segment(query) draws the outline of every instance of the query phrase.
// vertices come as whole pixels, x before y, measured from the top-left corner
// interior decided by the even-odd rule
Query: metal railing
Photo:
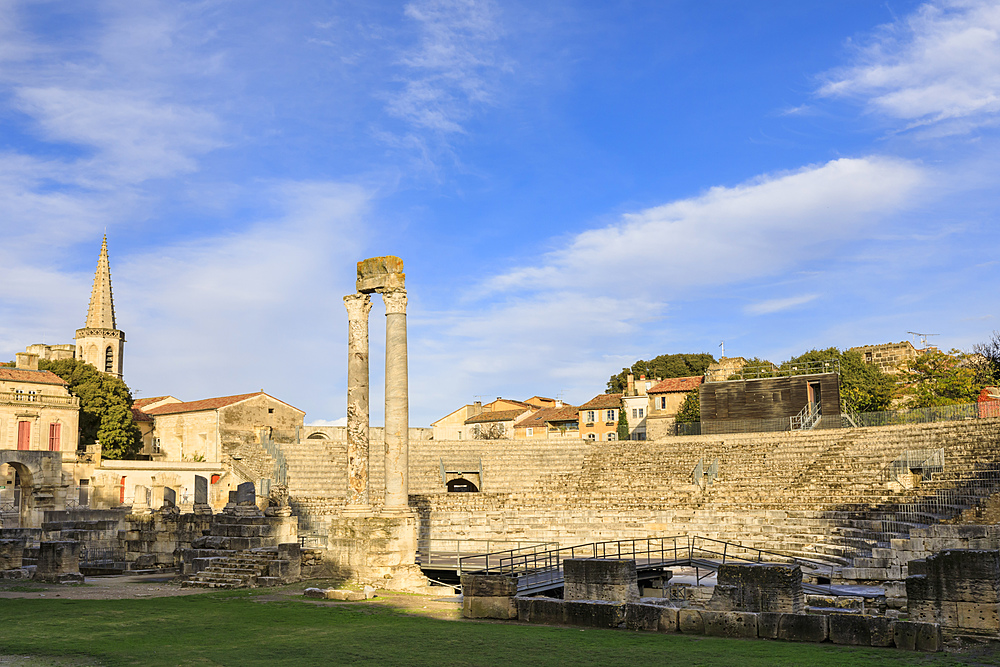
[[[511,540],[431,538],[418,539],[417,551],[418,559],[422,567],[456,568],[460,571],[480,570],[484,568],[472,565],[472,559],[479,559],[486,563],[496,562],[501,554],[546,550],[558,545],[554,542],[546,542]]]
[[[791,430],[808,430],[814,428],[819,422],[821,415],[821,404],[818,402],[808,402],[797,415],[790,418],[790,424]]]
[[[710,561],[714,564],[721,565],[728,561],[780,563],[797,564],[804,570],[815,576],[831,578],[835,568],[831,564],[752,547],[748,547],[735,542],[730,542],[698,536],[690,536],[690,553],[689,557],[692,562],[699,561]]]
[[[499,558],[497,563],[480,571],[485,574],[497,574],[520,578],[519,587],[542,588],[556,584],[563,580],[563,561],[567,559],[593,558],[621,560],[625,559],[636,560],[638,568],[648,569],[689,560],[690,556],[690,544],[687,536],[671,536],[669,537],[645,538],[590,543],[530,553],[515,554]]]
[[[915,471],[919,471],[922,480],[931,480],[933,472],[943,472],[945,463],[943,448],[930,449],[906,450],[898,457],[883,468],[878,477],[879,481],[898,481],[900,476],[910,474]]]
[[[986,401],[977,403],[961,404],[901,410],[862,413],[842,412],[839,420],[834,416],[828,416],[820,422],[823,428],[859,428],[969,420],[980,418],[1000,418],[1000,401]],[[672,425],[672,435],[682,436],[739,433],[756,433],[779,432],[793,430],[793,417],[766,419],[714,420],[708,422],[676,423]],[[819,418],[815,425],[820,425]]]
[[[840,372],[840,360],[833,358],[828,360],[791,364],[785,364],[779,367],[771,364],[751,366],[747,366],[735,371],[731,369],[717,369],[705,371],[705,382],[719,382],[733,380],[741,380],[760,379]]]

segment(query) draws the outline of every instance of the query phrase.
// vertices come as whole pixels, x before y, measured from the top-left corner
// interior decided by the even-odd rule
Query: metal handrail
[[[720,556],[723,564],[728,560],[739,560],[747,562],[765,562],[765,555],[769,556],[768,562],[790,562],[807,567],[814,572],[824,570],[829,574],[833,574],[833,566],[827,563],[752,547],[748,547],[735,542],[730,542],[699,536],[690,536],[691,556],[693,561],[696,553]],[[722,545],[721,552],[698,546],[697,542],[705,542]],[[736,547],[743,552],[756,554],[756,558],[746,558],[732,553],[728,548]]]
[[[550,548],[559,544],[555,542],[547,542],[512,540],[471,539],[445,538],[418,538],[417,551],[421,558],[421,563],[425,565],[430,564],[430,555],[436,551],[445,551],[438,545],[445,543],[455,548],[447,550],[456,556],[460,567],[465,559],[481,557],[516,551],[543,548]],[[514,549],[498,550],[498,545],[511,545],[515,545]],[[437,549],[433,548],[437,545]]]

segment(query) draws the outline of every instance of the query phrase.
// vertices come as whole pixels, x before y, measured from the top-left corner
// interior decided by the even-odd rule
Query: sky
[[[125,378],[137,398],[170,394],[186,401],[262,390],[306,411],[306,423],[338,423],[346,413],[347,314],[341,298],[354,292],[356,261],[381,254],[404,258],[408,294],[410,424],[422,427],[472,401],[549,395],[577,405],[604,391],[608,377],[636,361],[670,353],[711,353],[782,361],[811,349],[903,341],[923,332],[935,346],[967,350],[990,337],[997,324],[1000,182],[1000,3],[977,0],[735,3],[728,0],[585,1],[413,0],[409,2],[217,0],[0,1],[0,358],[7,360],[32,343],[69,343],[84,321],[102,236],[107,233],[118,327],[126,333]],[[383,420],[384,307],[377,296],[370,317],[372,424]]]

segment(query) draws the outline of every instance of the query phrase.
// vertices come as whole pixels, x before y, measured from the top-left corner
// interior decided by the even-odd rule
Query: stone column
[[[348,472],[347,505],[344,512],[361,514],[370,512],[369,487],[369,367],[368,317],[371,307],[370,297],[366,294],[355,294],[343,297],[348,313],[349,334],[348,339],[348,387],[347,404]]]
[[[406,313],[407,298],[405,289],[395,289],[382,293],[386,308],[385,416],[385,495],[384,512],[392,514],[409,513],[408,498],[408,379]]]

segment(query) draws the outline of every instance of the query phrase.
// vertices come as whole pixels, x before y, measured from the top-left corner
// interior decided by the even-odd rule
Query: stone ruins
[[[461,586],[465,616],[584,626],[937,650],[974,638],[1000,639],[1000,417],[982,411],[954,421],[775,432],[659,437],[642,441],[595,441],[567,438],[433,439],[431,429],[409,428],[406,293],[402,259],[377,256],[358,263],[356,292],[344,297],[348,328],[347,427],[304,426],[301,411],[261,392],[185,403],[169,396],[147,399],[144,410],[161,426],[147,461],[100,462],[98,452],[43,451],[41,446],[0,450],[0,462],[13,471],[6,484],[16,484],[19,504],[0,513],[0,577],[72,583],[87,574],[174,570],[187,586],[221,587],[274,585],[314,577],[338,578],[367,588],[365,593],[315,589],[309,594],[329,599],[368,598],[379,588],[439,594]],[[380,294],[386,311],[385,428],[370,426],[369,324],[373,294]],[[72,397],[40,391],[30,405],[10,403],[12,417],[47,424],[40,408],[72,405]],[[211,460],[162,461],[163,451],[205,453]],[[11,383],[23,376],[51,380],[28,366],[10,371]],[[107,344],[110,374],[119,373],[120,348]],[[11,504],[11,490],[0,482],[0,505]],[[476,484],[455,485],[456,474]]]

